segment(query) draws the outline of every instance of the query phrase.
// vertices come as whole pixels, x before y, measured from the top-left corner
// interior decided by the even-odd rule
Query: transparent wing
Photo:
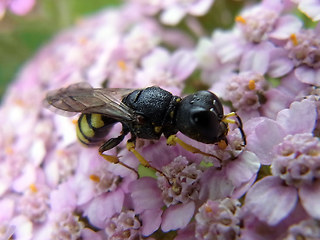
[[[122,99],[130,93],[134,91],[134,89],[115,88],[92,88],[89,84],[85,83],[79,83],[68,86],[69,87],[51,91],[47,94],[46,98],[47,106],[52,109],[51,105],[59,111],[53,110],[58,113],[62,112],[87,113],[97,113],[106,115],[117,120],[123,120],[132,121],[136,120],[137,116],[131,108],[122,103]]]

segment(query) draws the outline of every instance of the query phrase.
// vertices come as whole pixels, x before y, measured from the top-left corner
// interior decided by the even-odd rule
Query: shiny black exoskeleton
[[[148,139],[159,139],[162,134],[163,134],[167,137],[177,132],[175,126],[175,116],[177,107],[179,104],[180,98],[172,95],[171,93],[158,87],[151,87],[144,89],[140,90],[136,90],[131,93],[121,101],[130,108],[134,110],[138,115],[142,116],[138,122],[132,121],[133,122],[124,123],[129,127],[129,131],[135,136],[139,138]]]
[[[101,153],[118,145],[128,133],[132,133],[129,141],[134,142],[136,138],[149,139],[159,139],[162,134],[167,138],[175,134],[179,131],[191,138],[200,142],[211,144],[223,141],[227,143],[226,136],[228,132],[228,122],[224,114],[222,105],[218,97],[210,91],[199,91],[182,98],[177,96],[173,96],[170,92],[155,86],[137,90],[129,89],[121,89],[93,88],[84,83],[79,84],[74,84],[69,87],[49,92],[46,99],[49,104],[57,109],[69,112],[82,112],[78,122],[77,134],[80,141],[86,145],[101,144],[110,129],[115,123],[120,122],[123,128],[120,136],[108,140],[100,147],[99,152]],[[240,130],[245,144],[245,136],[243,132],[240,118],[234,114],[238,119],[238,126]]]
[[[223,122],[224,114],[222,105],[219,99],[216,95],[209,91],[199,91],[182,99],[176,110],[176,126],[179,131],[191,138],[200,142],[211,144],[216,143],[222,140],[226,141],[226,137],[228,130],[227,123]]]
[[[162,133],[167,138],[171,135],[179,131],[191,138],[204,143],[215,143],[221,140],[224,140],[227,132],[227,125],[222,120],[224,116],[221,103],[216,95],[208,91],[202,91],[189,95],[182,99],[180,97],[174,96],[169,92],[158,87],[150,87],[142,90],[136,90],[123,99],[123,102],[137,113],[144,118],[139,122],[128,123],[129,131],[139,138],[150,139],[159,139]]]

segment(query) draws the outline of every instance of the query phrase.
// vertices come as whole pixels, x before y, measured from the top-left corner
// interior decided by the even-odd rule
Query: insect
[[[83,83],[69,85],[71,86],[49,92],[46,97],[47,103],[57,109],[67,112],[81,113],[77,126],[77,135],[79,140],[84,144],[90,146],[100,144],[99,154],[112,163],[118,163],[136,172],[137,171],[119,160],[118,157],[106,155],[104,152],[113,148],[122,142],[125,136],[130,133],[131,137],[127,143],[127,149],[135,155],[143,166],[149,167],[161,173],[160,171],[152,167],[135,149],[135,142],[137,138],[158,140],[163,134],[167,139],[167,144],[172,145],[179,144],[186,149],[194,153],[199,153],[210,156],[216,156],[203,152],[184,142],[175,135],[179,131],[185,135],[199,142],[210,144],[215,144],[221,142],[227,143],[228,123],[235,123],[240,130],[243,141],[243,145],[246,145],[246,140],[242,125],[241,120],[235,112],[224,115],[222,105],[218,97],[210,91],[199,91],[182,98],[178,96],[174,96],[169,92],[157,86],[148,87],[143,89],[105,88],[92,88],[89,84]],[[105,138],[112,126],[119,122],[122,124],[122,130],[120,136],[106,140]],[[236,116],[237,121],[230,119],[231,116]]]

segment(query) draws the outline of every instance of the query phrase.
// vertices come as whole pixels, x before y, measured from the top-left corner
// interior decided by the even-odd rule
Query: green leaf
[[[140,164],[138,167],[138,173],[140,178],[145,177],[151,177],[157,179],[156,173],[155,170],[152,169],[144,166]]]

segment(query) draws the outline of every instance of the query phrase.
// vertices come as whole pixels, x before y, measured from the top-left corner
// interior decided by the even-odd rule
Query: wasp
[[[142,89],[108,88],[93,88],[87,83],[71,84],[69,87],[51,91],[47,94],[46,99],[47,105],[64,112],[68,112],[81,113],[77,125],[77,138],[84,144],[88,146],[93,146],[100,145],[99,150],[99,154],[107,160],[113,163],[118,163],[136,172],[136,170],[124,163],[120,161],[118,157],[104,154],[104,152],[115,147],[123,141],[125,136],[130,133],[131,137],[127,142],[127,149],[135,155],[143,166],[151,168],[161,173],[162,172],[152,167],[135,149],[136,138],[158,140],[163,134],[167,139],[168,146],[178,144],[189,151],[219,158],[204,152],[184,142],[176,136],[176,132],[180,132],[192,139],[207,144],[216,144],[222,142],[227,143],[228,123],[235,123],[240,130],[243,141],[242,145],[246,145],[246,140],[240,117],[234,112],[224,115],[223,107],[221,102],[217,96],[212,92],[203,90],[189,95],[183,98],[173,95],[169,92],[157,86],[149,87]],[[120,122],[122,126],[122,130],[119,136],[106,140],[104,139],[114,124]],[[229,118],[233,116],[237,117],[237,121]]]

